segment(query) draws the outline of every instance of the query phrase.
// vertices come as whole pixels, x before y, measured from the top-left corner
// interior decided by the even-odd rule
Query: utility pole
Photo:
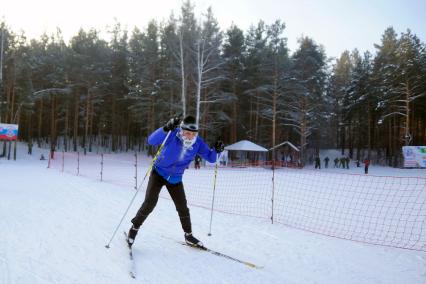
[[[0,84],[2,84],[2,80],[3,76],[2,72],[3,70],[3,48],[4,36],[3,27],[1,30],[1,35],[0,52]]]
[[[3,27],[1,27],[0,36],[1,36],[0,45],[0,87],[1,89],[2,87],[2,83],[3,73],[2,75],[3,69],[3,50],[4,34]],[[0,101],[0,123],[1,121],[2,114],[1,112],[2,108],[1,104],[2,104],[1,100]],[[1,90],[0,88],[0,95],[1,94]],[[1,95],[0,96],[0,100],[1,98],[1,96]]]

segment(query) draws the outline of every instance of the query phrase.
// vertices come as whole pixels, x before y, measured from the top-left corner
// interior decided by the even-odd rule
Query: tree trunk
[[[406,82],[406,96],[405,100],[406,104],[406,115],[405,132],[404,136],[405,146],[407,146],[409,145],[411,141],[410,126],[410,105],[409,105],[411,93],[409,86],[409,82],[407,80]]]
[[[12,91],[11,103],[10,118],[10,123],[14,124],[14,113],[15,97],[15,88],[14,86],[15,82],[13,82]],[[15,81],[14,79],[13,77],[13,81]]]
[[[37,141],[38,147],[41,147],[42,131],[42,123],[43,105],[43,98],[40,98],[40,105],[38,119],[38,134]]]
[[[112,102],[112,111],[111,128],[112,140],[112,144],[111,148],[114,153],[117,149],[117,145],[116,136],[117,135],[116,130],[116,101],[113,95]]]
[[[300,139],[300,146],[301,144],[300,151],[300,156],[302,164],[303,165],[305,165],[306,161],[306,155],[305,151],[306,143],[306,122],[305,117],[302,113],[301,124],[301,126],[300,130],[301,134]]]
[[[367,126],[367,148],[367,156],[370,157],[372,146],[372,127],[371,127],[373,122],[372,120],[371,107],[371,103],[369,100],[367,106],[368,107],[367,112],[368,117]]]
[[[237,122],[238,118],[237,107],[237,101],[234,101],[232,104],[232,115],[231,130],[230,141],[231,143],[235,143],[237,140]],[[236,85],[234,81],[233,83],[233,92],[235,96],[236,94]]]
[[[87,151],[87,142],[89,127],[90,109],[90,98],[91,94],[89,90],[87,90],[86,106],[85,117],[85,130],[83,140],[84,155],[86,155]]]
[[[54,159],[54,154],[56,146],[55,127],[56,122],[55,119],[55,110],[56,112],[55,105],[55,97],[51,96],[50,98],[51,102],[51,124],[50,143],[51,143],[50,148],[50,158],[53,159]]]
[[[93,133],[93,126],[94,114],[94,110],[93,101],[91,101],[90,104],[90,111],[89,128],[89,152],[92,152]]]
[[[69,102],[70,101],[66,100],[65,112],[64,127],[64,139],[63,143],[64,151],[67,152],[68,150],[68,140],[69,122]]]
[[[274,86],[274,90],[272,96],[272,148],[274,148],[276,143],[276,118],[277,100],[277,95],[278,97],[277,90],[277,74],[275,71]],[[273,160],[275,160],[275,157],[273,157]]]
[[[18,136],[16,140],[14,140],[14,145],[13,160],[17,161],[16,160],[17,156],[17,144]],[[20,107],[17,111],[16,118],[17,116],[16,124],[18,124],[19,126],[20,120]]]
[[[254,138],[257,143],[258,141],[259,123],[259,113],[260,105],[259,100],[257,96],[258,95],[256,91],[256,103],[255,120],[255,129]]]
[[[73,138],[73,142],[74,152],[77,152],[78,143],[78,139],[79,117],[79,94],[77,93],[75,93],[74,102],[74,125]]]
[[[349,147],[349,152],[348,154],[351,159],[353,158],[353,134],[354,128],[352,124],[353,123],[352,118],[349,122],[348,126],[349,138],[349,143],[348,141]]]
[[[249,134],[250,132],[249,138],[252,139],[253,139],[254,135],[253,137],[254,129],[253,131],[254,126],[253,123],[254,125],[253,119],[254,121],[253,115],[254,117],[253,112],[253,100],[254,99],[250,98],[250,103],[249,120]]]
[[[346,134],[346,127],[345,125],[341,125],[340,127],[341,131],[341,154],[343,155],[345,154],[345,150],[346,144],[345,146]]]

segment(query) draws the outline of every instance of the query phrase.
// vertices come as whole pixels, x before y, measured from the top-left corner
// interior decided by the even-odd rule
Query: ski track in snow
[[[157,206],[140,231],[134,245],[137,279],[132,279],[129,275],[130,262],[122,231],[129,228],[131,219],[143,201],[143,193],[139,194],[111,244],[110,250],[105,246],[135,192],[133,188],[115,185],[46,168],[46,163],[37,159],[41,150],[36,148],[32,157],[20,153],[21,160],[15,161],[0,160],[0,172],[2,179],[0,190],[0,284],[100,283],[104,284],[129,283],[291,283],[346,283],[350,284],[371,283],[419,284],[426,283],[426,253],[362,244],[309,233],[270,223],[264,220],[214,212],[212,235],[208,238],[210,210],[190,207],[194,233],[209,248],[264,267],[260,269],[249,268],[242,264],[176,243],[183,240],[183,233],[172,201],[160,198]]]

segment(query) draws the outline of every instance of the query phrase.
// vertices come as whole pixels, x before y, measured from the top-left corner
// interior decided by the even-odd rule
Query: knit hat
[[[196,124],[196,120],[193,116],[189,115],[187,115],[183,120],[180,126],[181,128],[181,129],[193,132],[198,132],[198,125]]]

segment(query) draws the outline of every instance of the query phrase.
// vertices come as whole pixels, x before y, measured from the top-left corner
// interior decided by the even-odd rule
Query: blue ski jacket
[[[198,154],[208,161],[212,163],[216,162],[217,153],[214,149],[210,149],[208,145],[198,135],[194,144],[190,147],[186,149],[183,147],[183,143],[179,137],[180,127],[171,132],[165,144],[154,165],[155,171],[172,184],[176,184],[182,181],[182,177],[185,170],[194,158],[196,154]],[[148,144],[153,145],[161,145],[167,135],[161,126],[148,137]]]

